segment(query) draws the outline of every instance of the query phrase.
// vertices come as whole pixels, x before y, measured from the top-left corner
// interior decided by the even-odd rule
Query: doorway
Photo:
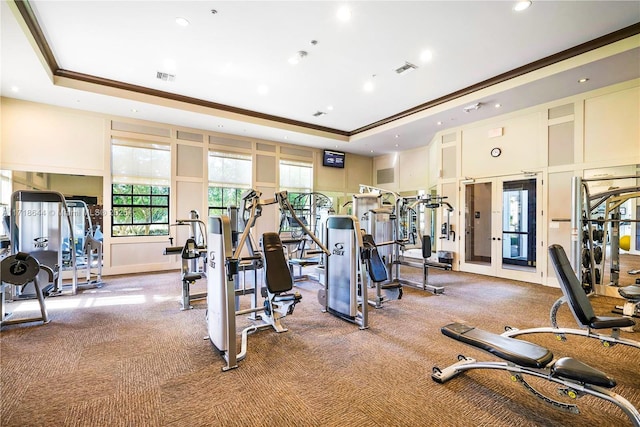
[[[538,219],[540,192],[540,186],[538,177],[524,178],[521,176],[486,179],[464,184],[461,188],[465,209],[463,242],[460,243],[463,253],[461,257],[461,270],[471,272],[537,283],[541,282],[538,266],[537,253],[538,237],[540,233],[540,225]]]

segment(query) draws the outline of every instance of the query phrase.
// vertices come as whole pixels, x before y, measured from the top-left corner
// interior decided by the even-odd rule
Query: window
[[[298,200],[300,194],[309,193],[313,191],[313,167],[311,163],[302,162],[287,160],[281,160],[279,169],[280,175],[280,180],[279,185],[280,191],[288,191],[288,200],[293,204],[295,200]],[[280,225],[280,231],[295,231],[290,226],[296,227],[290,221],[283,218]],[[309,225],[311,222],[311,218],[307,218],[308,214],[300,211],[300,215],[297,213],[301,220],[306,221]]]
[[[208,215],[219,215],[226,214],[228,207],[233,206],[240,207],[242,194],[247,190],[251,188],[252,182],[252,159],[250,155],[235,154],[210,151],[208,161],[208,174],[209,178],[208,195]]]
[[[112,143],[112,236],[136,236],[169,235],[169,215],[171,156],[170,149],[167,145],[118,140],[114,139]]]

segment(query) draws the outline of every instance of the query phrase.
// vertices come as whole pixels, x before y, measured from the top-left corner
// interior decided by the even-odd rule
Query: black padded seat
[[[202,275],[199,273],[187,273],[185,274],[184,274],[182,279],[185,281],[190,282],[194,282],[202,278]]]
[[[273,294],[280,294],[289,291],[293,288],[293,281],[284,253],[283,246],[278,233],[272,232],[263,233],[262,241],[265,260],[264,266],[265,272],[265,283],[269,291]]]
[[[608,388],[612,388],[616,386],[616,381],[606,374],[583,363],[575,359],[568,357],[563,357],[555,362],[551,369],[551,376],[556,377],[561,377],[567,379],[602,387]]]
[[[631,286],[627,286],[619,288],[618,291],[621,296],[626,299],[633,300],[633,301],[640,300],[640,286],[632,285]]]
[[[595,329],[603,329],[635,326],[635,321],[625,317],[600,317],[596,316],[592,306],[581,284],[573,270],[570,262],[562,246],[556,244],[549,246],[548,252],[560,283],[563,293],[567,299],[569,305],[577,320],[583,325]]]
[[[369,275],[372,281],[377,283],[386,281],[388,278],[387,272],[380,256],[378,252],[377,247],[371,234],[363,234],[362,238],[364,248],[368,251],[369,255],[367,259],[367,264],[369,272]]]
[[[596,316],[590,320],[589,326],[593,329],[621,328],[626,327],[631,327],[635,325],[635,321],[633,319],[626,317],[606,317]]]
[[[445,335],[454,339],[484,350],[496,356],[520,366],[534,368],[544,368],[553,360],[553,353],[547,349],[538,345],[529,342],[503,336],[471,327],[460,323],[452,323],[442,327],[441,332]]]

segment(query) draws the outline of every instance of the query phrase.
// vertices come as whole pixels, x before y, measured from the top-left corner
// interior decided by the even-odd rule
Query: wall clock
[[[491,150],[491,156],[494,157],[499,157],[501,154],[501,149],[497,147],[496,147]]]

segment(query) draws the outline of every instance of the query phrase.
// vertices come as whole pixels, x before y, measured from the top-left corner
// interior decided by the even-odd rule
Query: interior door
[[[540,246],[541,226],[541,187],[539,177],[503,177],[476,181],[462,185],[462,195],[465,207],[465,215],[464,222],[465,230],[462,243],[461,270],[471,272],[536,283],[542,283],[538,261],[538,250]]]

